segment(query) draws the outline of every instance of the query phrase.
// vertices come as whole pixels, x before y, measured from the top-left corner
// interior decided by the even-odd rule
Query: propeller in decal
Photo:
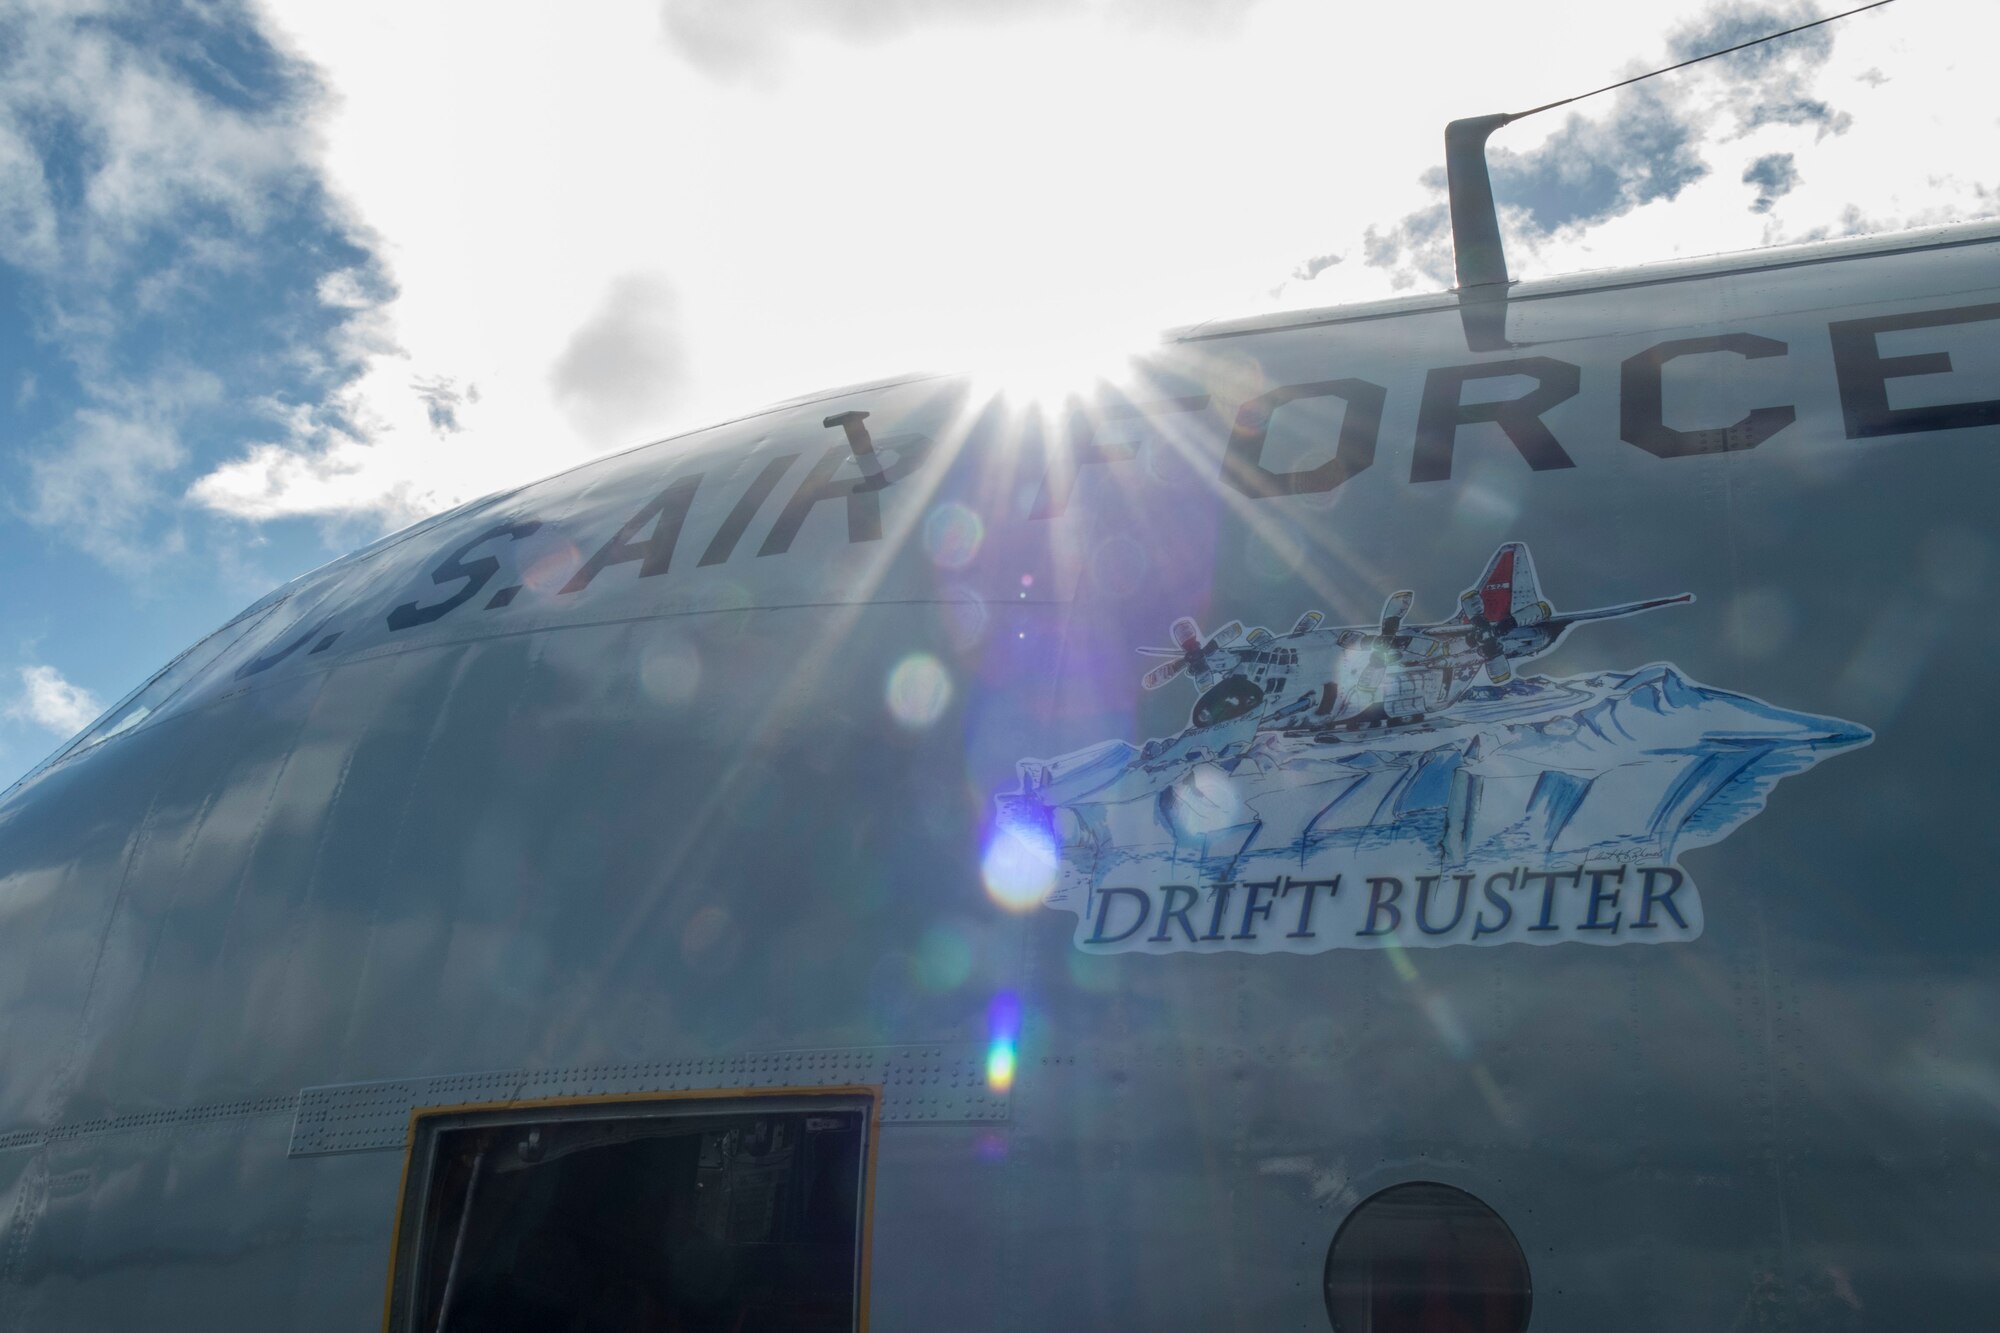
[[[1402,624],[1414,600],[1414,591],[1402,590],[1391,594],[1384,604],[1380,618],[1379,633],[1383,638],[1393,638],[1401,632]]]
[[[1136,650],[1143,655],[1172,658],[1144,675],[1141,686],[1153,691],[1185,673],[1193,673],[1198,683],[1204,678],[1218,675],[1232,664],[1213,655],[1239,637],[1243,629],[1241,621],[1232,621],[1222,627],[1203,644],[1199,627],[1192,618],[1182,617],[1173,622],[1170,633],[1178,648],[1142,647]]]

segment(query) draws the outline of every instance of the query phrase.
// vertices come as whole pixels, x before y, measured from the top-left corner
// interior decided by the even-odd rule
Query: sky
[[[1841,3],[1548,0],[1391,6],[1312,0],[571,0],[563,6],[418,0],[0,0],[0,737],[0,782],[23,772],[187,646],[285,579],[452,504],[802,393],[908,371],[966,369],[1026,378],[1142,345],[1173,325],[1449,287],[1441,129],[1450,118],[1537,105],[1846,7]],[[1492,171],[1514,274],[1531,277],[2000,214],[2000,131],[1986,67],[2000,11],[1972,0],[1902,0],[1881,10],[1511,125],[1492,139]]]

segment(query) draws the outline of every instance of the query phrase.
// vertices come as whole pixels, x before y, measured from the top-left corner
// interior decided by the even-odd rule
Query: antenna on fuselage
[[[855,460],[863,475],[862,489],[878,489],[888,483],[882,479],[880,460],[874,449],[872,437],[865,423],[870,414],[866,411],[852,410],[827,416],[822,423],[825,428],[841,427]]]
[[[1510,283],[1486,156],[1486,141],[1494,131],[1514,121],[1819,26],[1894,2],[1890,0],[1874,0],[1860,6],[1520,112],[1495,114],[1452,120],[1445,129],[1447,187],[1461,317],[1470,351],[1498,350],[1511,346],[1506,337],[1506,291]]]

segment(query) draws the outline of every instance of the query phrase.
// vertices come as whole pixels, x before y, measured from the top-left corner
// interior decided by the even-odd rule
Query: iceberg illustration
[[[1699,897],[1675,861],[1680,851],[1721,840],[1761,810],[1779,780],[1873,739],[1867,728],[1695,683],[1666,663],[1562,679],[1526,676],[1470,690],[1450,713],[1413,726],[1360,732],[1286,731],[1248,717],[1135,745],[1110,740],[1057,758],[1020,761],[1018,790],[998,798],[1000,820],[1059,849],[1061,872],[1044,904],[1078,914],[1077,944],[1092,950],[1316,952],[1323,948],[1576,940],[1607,944],[1691,939],[1700,933]]]

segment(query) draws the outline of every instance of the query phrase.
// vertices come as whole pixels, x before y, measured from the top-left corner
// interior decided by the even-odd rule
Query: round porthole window
[[[1433,1182],[1411,1182],[1384,1189],[1360,1203],[1337,1231],[1329,1251],[1324,1276],[1325,1301],[1334,1333],[1520,1333],[1527,1328],[1532,1304],[1530,1273],[1521,1247],[1501,1217],[1478,1198],[1462,1190]]]

